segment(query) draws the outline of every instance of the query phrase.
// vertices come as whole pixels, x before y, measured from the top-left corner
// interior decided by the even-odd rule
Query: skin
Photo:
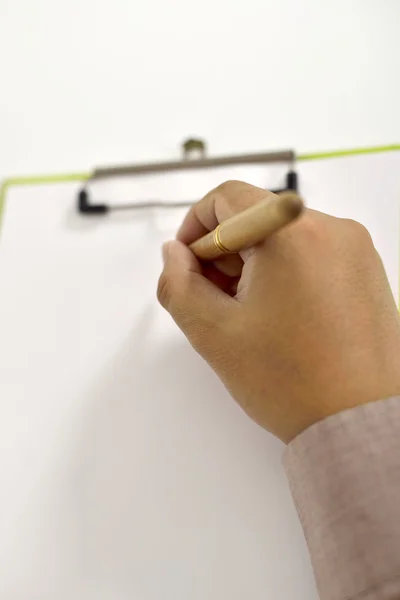
[[[355,221],[340,219],[309,209],[294,223],[257,246],[238,255],[227,256],[212,265],[201,265],[187,246],[228,218],[266,197],[270,192],[241,182],[231,181],[223,184],[208,194],[190,210],[175,240],[164,245],[164,269],[159,280],[158,297],[161,304],[171,315],[195,349],[213,368],[233,397],[254,421],[287,443],[309,426],[328,416],[349,408],[400,393],[400,325],[398,313],[381,260],[366,229]]]

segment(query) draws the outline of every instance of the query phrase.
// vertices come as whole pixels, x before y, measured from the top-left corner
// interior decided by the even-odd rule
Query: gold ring
[[[221,224],[219,224],[214,231],[213,239],[214,243],[221,252],[226,253],[232,253],[232,251],[231,251],[224,246],[221,240],[220,235],[220,230]]]

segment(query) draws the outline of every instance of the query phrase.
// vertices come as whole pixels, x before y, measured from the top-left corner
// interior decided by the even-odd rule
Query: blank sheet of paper
[[[181,209],[147,209],[95,218],[84,218],[75,212],[77,184],[54,185],[11,189],[8,195],[0,255],[0,473],[2,484],[0,499],[0,596],[8,600],[168,600],[199,599],[314,600],[317,596],[306,546],[281,465],[283,445],[250,421],[231,399],[219,381],[156,302],[155,292],[161,265],[161,242],[173,237],[185,211]],[[298,165],[301,191],[309,206],[365,222],[386,264],[393,289],[397,289],[399,154],[324,161]],[[153,181],[104,182],[90,188],[98,201],[132,201],[150,198],[192,200],[220,181],[235,177],[273,188],[282,186],[285,168],[257,167],[192,177],[191,189],[182,189],[182,179],[159,181],[158,190]]]

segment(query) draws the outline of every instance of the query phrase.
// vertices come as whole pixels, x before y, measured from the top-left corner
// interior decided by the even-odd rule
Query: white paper
[[[77,183],[11,189],[8,195],[0,251],[0,372],[0,597],[9,600],[204,600],[317,599],[308,553],[281,464],[282,444],[250,421],[232,400],[214,374],[191,347],[154,298],[161,262],[160,245],[174,235],[184,213],[181,209],[140,210],[93,218],[79,216],[75,209]],[[393,290],[398,288],[398,231],[399,153],[299,164],[297,168],[302,192],[311,207],[358,219],[369,227],[388,270]],[[162,179],[158,188],[140,190],[132,179],[131,196],[124,183],[90,188],[98,201],[132,201],[146,197],[175,198],[172,183]],[[281,187],[284,170],[264,167],[223,173],[223,179],[240,178],[271,187]],[[191,189],[180,190],[182,197],[201,188],[195,175]],[[210,187],[216,183],[210,172]]]

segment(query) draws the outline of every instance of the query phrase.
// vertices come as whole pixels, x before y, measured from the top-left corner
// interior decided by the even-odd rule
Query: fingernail
[[[171,242],[167,242],[163,244],[162,249],[162,253],[163,263],[165,264],[168,258],[170,243]]]

